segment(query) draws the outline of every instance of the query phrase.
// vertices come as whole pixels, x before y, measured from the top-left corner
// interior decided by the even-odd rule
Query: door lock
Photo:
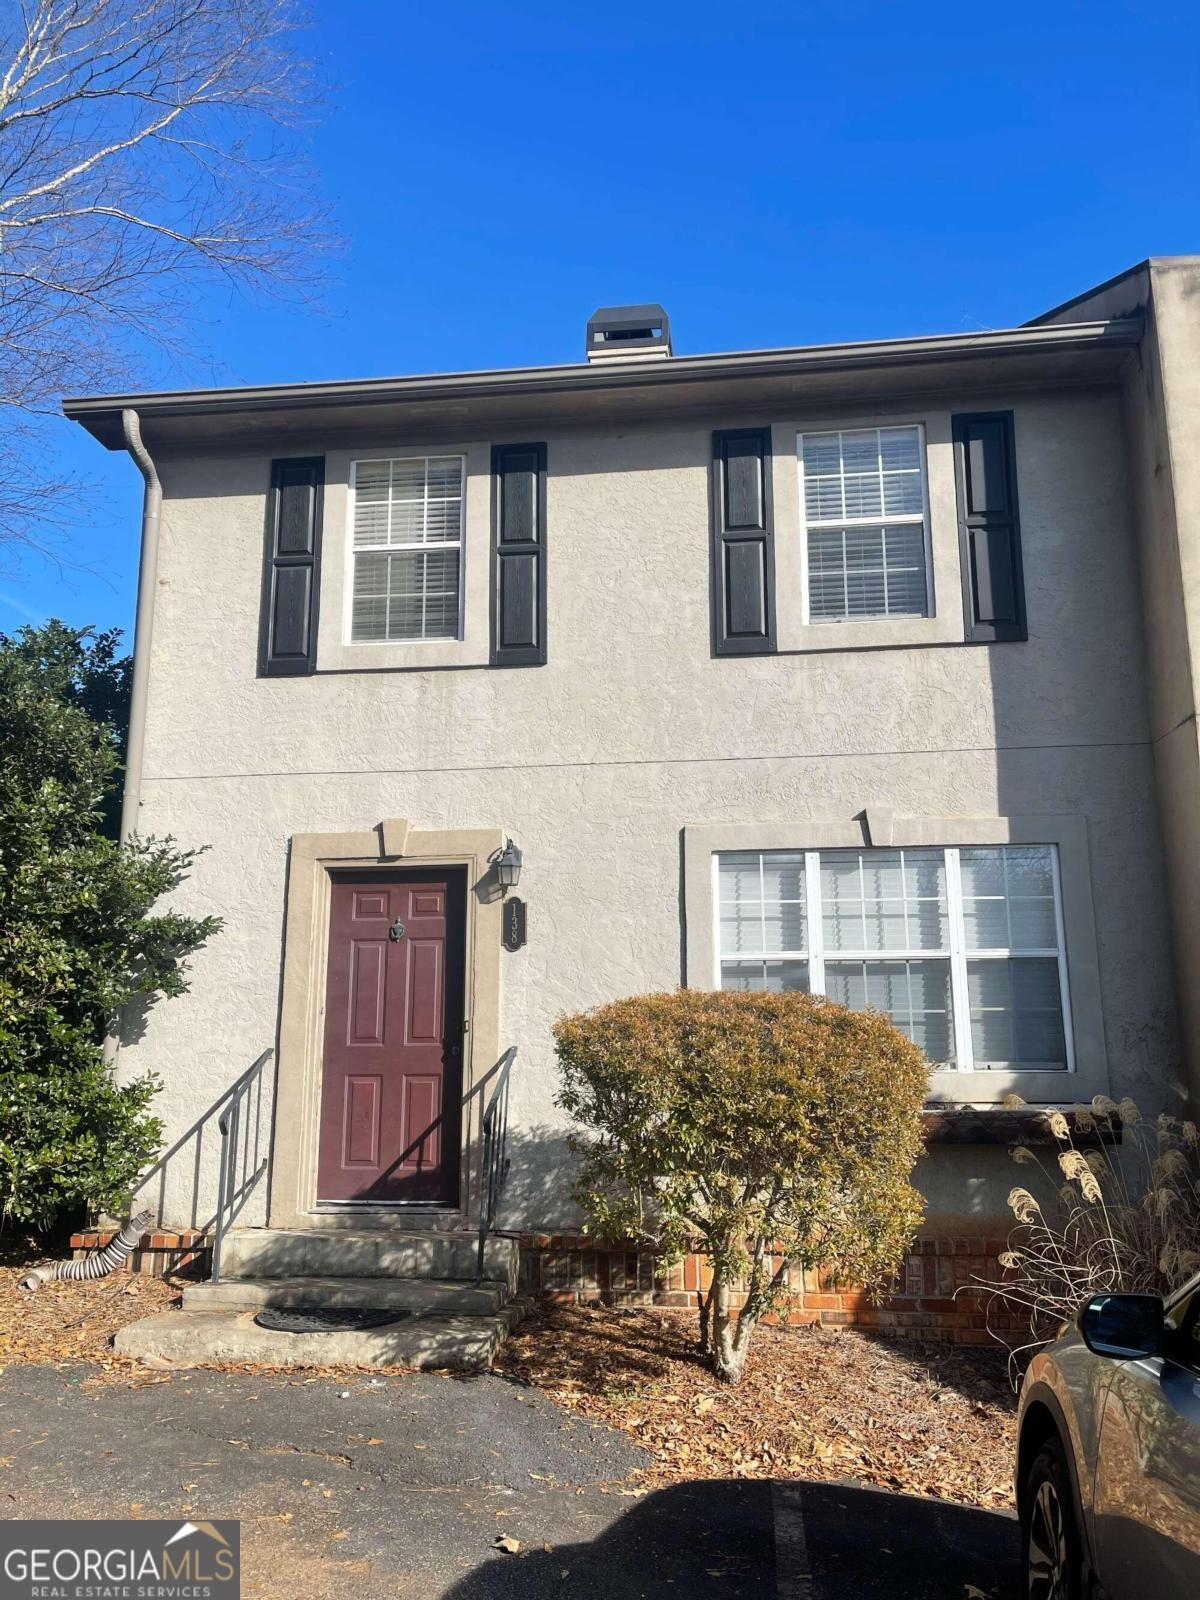
[[[393,942],[397,942],[404,936],[405,930],[405,923],[398,917],[389,929],[388,934],[389,939]]]

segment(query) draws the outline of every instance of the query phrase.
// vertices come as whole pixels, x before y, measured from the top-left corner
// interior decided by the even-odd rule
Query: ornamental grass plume
[[[1098,1176],[1083,1153],[1073,1148],[1060,1153],[1059,1165],[1067,1178],[1078,1182],[1084,1199],[1090,1203],[1101,1203],[1103,1198]],[[1065,1192],[1070,1195],[1069,1189]]]
[[[1149,1120],[1128,1096],[1119,1103],[1098,1094],[1089,1107],[1075,1108],[1071,1117],[1052,1111],[1046,1121],[1057,1146],[1054,1159],[1043,1159],[1025,1143],[1010,1150],[1013,1161],[1032,1169],[1028,1187],[1014,1187],[1007,1202],[1018,1222],[999,1261],[1006,1275],[999,1281],[976,1279],[972,1292],[984,1292],[991,1331],[1018,1359],[1055,1338],[1088,1298],[1105,1292],[1172,1292],[1200,1268],[1200,1142],[1195,1123],[1166,1113]],[[992,1314],[1016,1312],[1022,1325],[1017,1333],[1000,1326]],[[1077,1142],[1083,1133],[1100,1143],[1083,1151]]]

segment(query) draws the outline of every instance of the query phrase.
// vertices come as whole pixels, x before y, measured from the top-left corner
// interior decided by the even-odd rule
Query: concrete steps
[[[271,1366],[347,1366],[371,1369],[397,1365],[417,1369],[486,1370],[509,1330],[519,1322],[526,1309],[522,1301],[513,1300],[495,1315],[417,1316],[389,1327],[352,1332],[284,1333],[258,1327],[252,1311],[214,1310],[181,1310],[157,1314],[119,1331],[113,1345],[118,1353],[183,1366],[208,1363],[241,1363]]]
[[[319,1277],[227,1279],[218,1284],[204,1283],[187,1286],[182,1297],[184,1311],[257,1310],[266,1307],[391,1309],[425,1315],[491,1315],[500,1311],[510,1298],[508,1282],[468,1283],[460,1280],[436,1279]]]
[[[474,1281],[477,1269],[477,1239],[469,1234],[422,1231],[361,1231],[249,1229],[228,1234],[223,1247],[222,1274],[223,1279],[312,1277],[457,1279]],[[484,1278],[505,1282],[515,1291],[517,1281],[518,1251],[517,1241],[490,1235],[485,1244]]]
[[[356,1229],[246,1230],[230,1233],[223,1243],[222,1282],[188,1285],[181,1310],[155,1315],[120,1331],[113,1344],[118,1353],[181,1365],[228,1362],[265,1365],[445,1368],[486,1369],[507,1332],[524,1315],[525,1303],[512,1298],[517,1286],[518,1252],[516,1241],[492,1236],[485,1242],[484,1280],[476,1282],[478,1240],[465,1232],[375,1227]],[[264,1307],[394,1310],[405,1317],[394,1325],[364,1330],[287,1333],[259,1327],[253,1318]]]

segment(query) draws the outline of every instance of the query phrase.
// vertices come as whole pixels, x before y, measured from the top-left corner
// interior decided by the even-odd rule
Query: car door
[[[1095,1476],[1094,1527],[1099,1579],[1109,1600],[1138,1600],[1200,1594],[1200,1285],[1169,1306],[1164,1355],[1117,1363],[1104,1403]]]

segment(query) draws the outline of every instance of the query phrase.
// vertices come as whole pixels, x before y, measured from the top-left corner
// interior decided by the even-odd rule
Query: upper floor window
[[[461,455],[354,461],[351,468],[352,578],[349,599],[349,639],[354,643],[458,639],[461,631],[461,617],[464,463]]]
[[[1067,1068],[1072,1065],[1057,850],[1049,844],[987,847],[728,852],[716,855],[719,983],[724,989],[798,989],[826,995],[854,1009],[871,1007],[885,1012],[938,1065],[967,1070]]]
[[[812,623],[929,616],[929,526],[923,430],[917,425],[804,433],[799,436],[801,501],[804,532],[804,620]]]

